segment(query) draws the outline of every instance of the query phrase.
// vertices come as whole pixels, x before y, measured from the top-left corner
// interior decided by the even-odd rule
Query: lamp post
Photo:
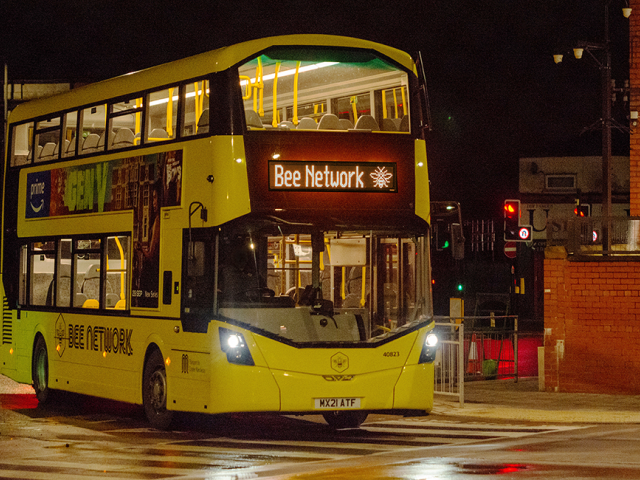
[[[602,231],[603,252],[606,256],[610,250],[611,244],[610,236],[612,211],[611,190],[611,172],[612,168],[611,153],[611,130],[612,126],[611,109],[614,91],[611,75],[611,56],[609,30],[609,5],[611,0],[605,1],[604,38],[603,43],[581,42],[573,50],[576,59],[581,59],[585,51],[595,62],[601,71],[602,87],[602,116],[600,120],[602,131]],[[629,18],[632,9],[627,6],[621,9],[624,17]],[[561,63],[563,55],[555,54],[554,59],[555,63]],[[594,51],[602,51],[602,60],[594,55]]]

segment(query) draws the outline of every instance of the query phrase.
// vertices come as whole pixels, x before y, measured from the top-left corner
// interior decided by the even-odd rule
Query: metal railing
[[[564,246],[569,255],[598,256],[640,255],[640,217],[609,217],[608,221],[603,217],[572,217],[561,219],[555,219],[547,221],[547,246]]]
[[[457,397],[461,407],[464,407],[464,323],[457,324],[450,322],[448,317],[440,317],[438,322],[435,325],[435,330],[438,337],[438,348],[434,365],[434,394]]]
[[[457,318],[449,317],[436,317],[435,331],[439,339],[439,346],[434,365],[434,394],[457,397],[461,407],[464,406],[464,381],[485,379],[512,378],[518,382],[518,317],[489,315]]]

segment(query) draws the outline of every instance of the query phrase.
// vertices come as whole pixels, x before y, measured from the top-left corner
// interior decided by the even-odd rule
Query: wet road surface
[[[496,422],[438,415],[417,417],[373,416],[359,429],[336,431],[330,429],[319,416],[291,417],[260,415],[181,416],[175,430],[164,432],[149,428],[139,407],[82,396],[66,395],[55,407],[41,408],[27,386],[20,390],[0,394],[0,479],[90,479],[94,478],[129,479],[173,478],[178,479],[408,479],[412,480],[490,478],[640,478],[640,427],[636,425],[597,426],[569,424],[550,425],[525,422]]]

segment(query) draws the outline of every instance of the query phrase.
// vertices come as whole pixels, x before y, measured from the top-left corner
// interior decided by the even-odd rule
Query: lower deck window
[[[89,238],[57,238],[45,241],[34,241],[23,244],[20,251],[19,304],[26,306],[34,306],[68,308],[86,308],[123,310],[128,308],[130,263],[130,236],[114,235]]]

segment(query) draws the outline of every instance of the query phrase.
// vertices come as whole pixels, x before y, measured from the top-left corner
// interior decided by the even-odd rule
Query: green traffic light
[[[458,284],[457,286],[457,290],[459,291],[463,291],[463,286],[462,284]]]
[[[449,242],[450,241],[446,240],[442,247],[444,249],[449,247]]]

